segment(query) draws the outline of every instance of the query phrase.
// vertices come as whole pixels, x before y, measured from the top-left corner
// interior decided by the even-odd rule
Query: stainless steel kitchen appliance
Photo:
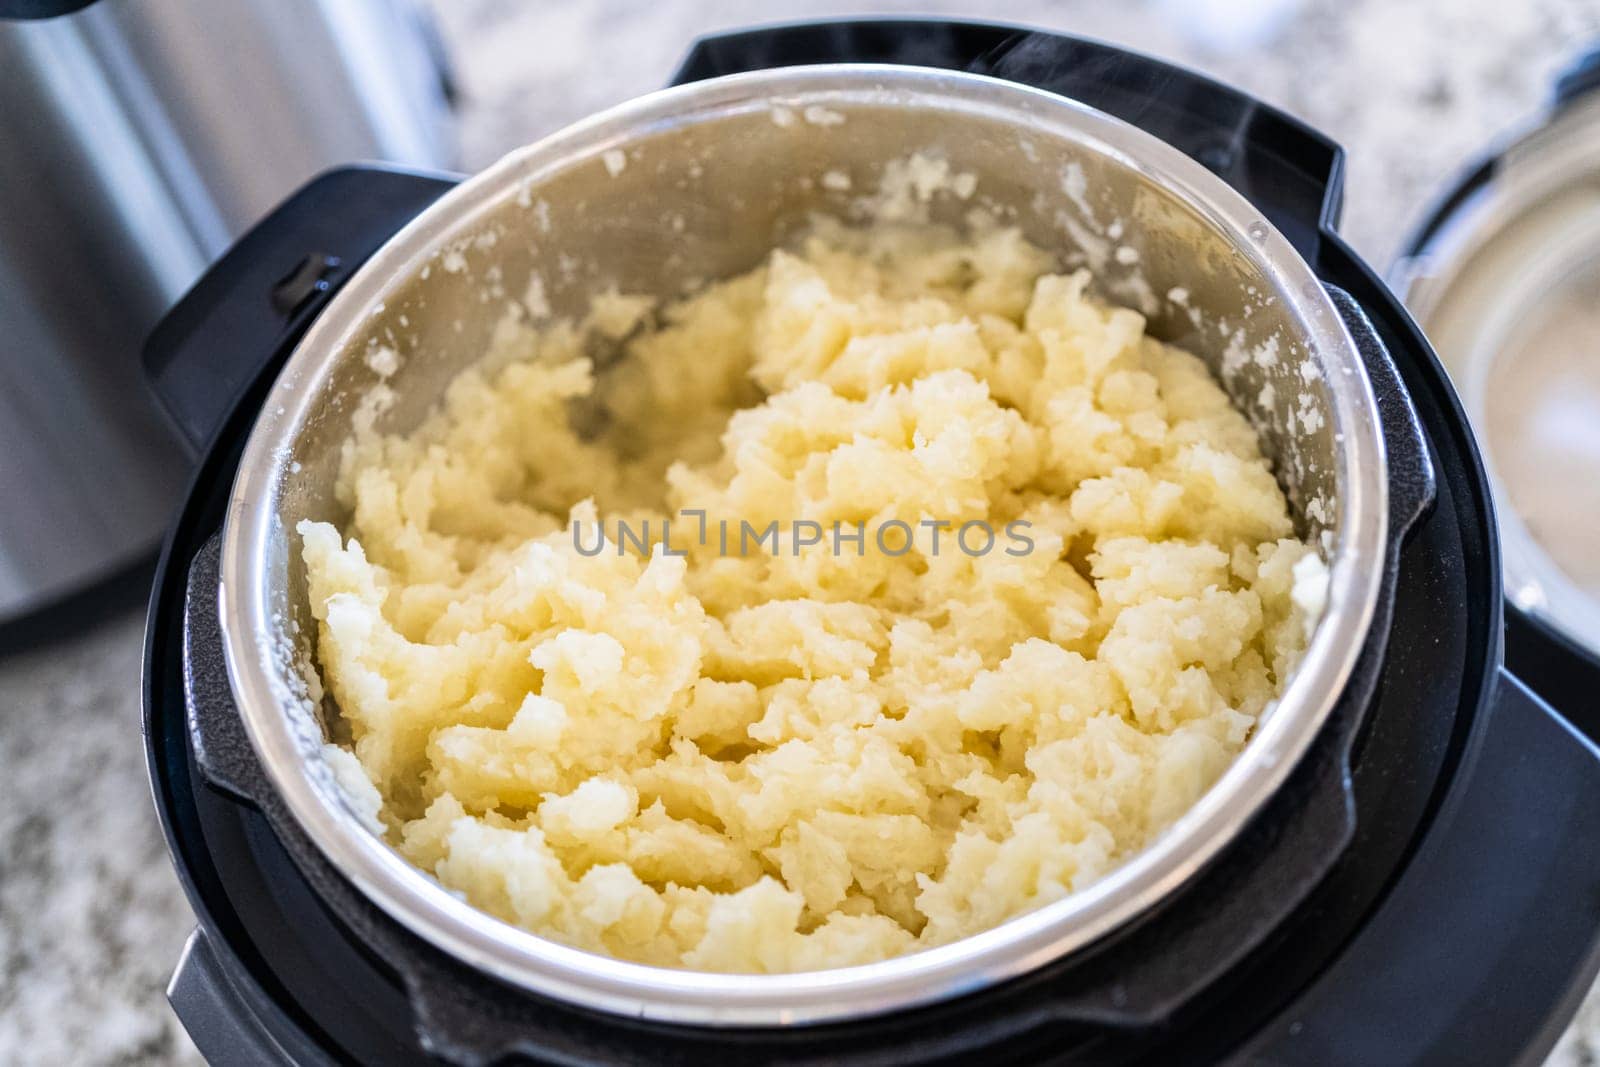
[[[533,146],[475,179],[368,169],[342,170],[306,187],[225,255],[150,338],[146,368],[203,463],[168,545],[151,608],[144,696],[152,784],[173,855],[200,923],[170,988],[173,1003],[203,1049],[295,1062],[881,1062],[972,1061],[1508,1062],[1547,1050],[1600,965],[1600,752],[1501,663],[1501,576],[1489,491],[1467,423],[1427,343],[1390,293],[1335,235],[1342,154],[1329,140],[1243,94],[1146,58],[1072,38],[962,22],[839,22],[754,31],[700,41],[678,75],[681,83],[758,70],[632,103]],[[1086,168],[1098,206],[1137,219],[1141,261],[1189,281],[1208,310],[1254,306],[1294,347],[1295,411],[1253,408],[1306,533],[1321,533],[1335,575],[1332,605],[1301,675],[1241,759],[1169,836],[1096,887],[961,943],[869,967],[791,976],[708,976],[622,964],[541,941],[464,907],[355,826],[338,792],[304,753],[322,734],[294,692],[299,586],[286,526],[301,514],[336,517],[327,489],[352,397],[371,384],[362,344],[404,317],[430,359],[406,360],[390,425],[415,420],[474,346],[449,340],[477,272],[429,271],[428,258],[447,247],[511,285],[570,239],[596,252],[551,299],[570,312],[592,286],[660,284],[675,253],[715,274],[744,267],[820,194],[783,170],[842,165],[863,176],[916,143],[972,168],[1030,230],[1054,221],[1045,177],[1067,160]],[[645,218],[653,174],[687,175],[682,148],[706,153],[684,231]],[[845,119],[827,139],[771,120],[772,101],[822,104]],[[1157,301],[1154,332],[1216,352],[1191,319]],[[554,237],[514,241],[543,200]],[[747,243],[720,240],[730,219],[751,230]],[[1242,399],[1253,379],[1217,368]]]
[[[84,3],[10,0],[0,7],[0,347],[0,592],[0,628],[152,556],[189,475],[190,462],[149,396],[138,370],[139,345],[158,319],[251,222],[308,178],[335,164],[368,159],[444,167],[453,159],[446,70],[429,22],[410,0],[102,0],[75,13]],[[57,16],[6,22],[5,16]]]
[[[1541,678],[1568,715],[1586,730],[1600,731],[1600,72],[1600,49],[1580,57],[1559,77],[1549,107],[1464,170],[1426,211],[1390,272],[1391,282],[1438,350],[1477,432],[1495,491],[1508,603],[1507,662],[1523,676]]]

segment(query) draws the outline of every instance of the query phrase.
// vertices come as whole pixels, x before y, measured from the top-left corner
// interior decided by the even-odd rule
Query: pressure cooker
[[[1502,575],[1490,487],[1462,407],[1427,342],[1392,294],[1337,235],[1343,154],[1330,140],[1260,101],[1178,68],[1095,42],[974,22],[860,21],[805,24],[711,37],[695,43],[668,90],[585,121],[469,179],[379,167],[335,170],[304,187],[243,237],[156,328],[145,349],[145,371],[200,464],[164,552],[148,619],[144,703],[150,778],[171,853],[198,920],[169,992],[201,1051],[230,1062],[949,1062],[987,1056],[1008,1061],[1513,1062],[1547,1051],[1600,967],[1600,750],[1542,696],[1547,678],[1517,676],[1504,665]],[[879,964],[785,976],[710,975],[625,964],[558,946],[473,911],[364,830],[319,760],[324,715],[298,674],[313,632],[288,532],[299,518],[329,516],[340,443],[382,374],[364,355],[379,341],[415,355],[384,381],[388,427],[414,426],[489,335],[482,279],[516,293],[543,256],[571,263],[547,297],[565,315],[607,284],[638,292],[744,269],[826,200],[817,165],[862,173],[920,147],[975,173],[1013,223],[1081,250],[1095,240],[1052,175],[1074,162],[1107,214],[1129,217],[1145,284],[1105,272],[1105,295],[1144,304],[1154,334],[1220,354],[1216,322],[1245,308],[1287,343],[1286,359],[1213,369],[1257,424],[1300,522],[1331,563],[1330,605],[1299,672],[1235,765],[1165,837],[1095,886],[965,941]],[[773,105],[833,117],[824,123],[773,121]]]
[[[113,599],[105,587],[122,577],[138,597],[188,476],[187,456],[141,385],[139,343],[214,259],[279,199],[328,166],[363,158],[442,167],[454,159],[447,72],[431,23],[412,0],[215,0],[202,6],[178,0],[0,0],[0,198],[0,441],[0,647],[36,638],[44,611],[57,631]]]

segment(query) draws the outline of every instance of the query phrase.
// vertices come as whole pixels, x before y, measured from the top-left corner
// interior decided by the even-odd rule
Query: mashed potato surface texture
[[[608,299],[604,323],[503,328],[489,359],[454,382],[436,413],[407,437],[358,432],[345,451],[340,491],[352,514],[347,526],[300,525],[325,681],[342,714],[339,768],[402,854],[477,906],[557,942],[642,963],[727,972],[791,972],[867,962],[959,939],[1087,886],[1142,848],[1194,803],[1235,757],[1302,652],[1312,623],[1290,596],[1296,573],[1322,564],[1300,540],[1254,431],[1195,357],[1146,337],[1140,314],[1100,304],[1011,229],[884,225],[859,232],[825,224],[794,252],[775,251],[762,267],[645,315]],[[596,332],[617,339],[623,359],[592,361]]]

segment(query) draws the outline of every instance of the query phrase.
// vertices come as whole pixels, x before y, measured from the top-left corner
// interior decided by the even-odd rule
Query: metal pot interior
[[[603,1008],[667,1019],[728,1024],[816,1021],[870,1013],[946,996],[1026,969],[1088,943],[1159,899],[1216,853],[1287,774],[1337,698],[1372,613],[1386,513],[1383,453],[1369,387],[1354,347],[1316,278],[1277,232],[1211,174],[1148,135],[1067,100],[991,79],[911,68],[811,67],[738,76],[667,91],[604,114],[511,156],[449,194],[378,252],[312,327],[268,398],[243,459],[224,541],[222,615],[235,694],[257,750],[292,812],[323,851],[386,910],[426,938],[513,983]],[[1155,845],[1090,889],[960,943],[867,967],[776,977],[688,974],[605,960],[511,929],[455,900],[356,823],[317,753],[325,728],[299,674],[315,639],[293,527],[303,518],[346,521],[332,488],[353,419],[375,415],[380,429],[403,432],[423,419],[454,375],[489,351],[498,325],[537,278],[555,316],[582,316],[592,295],[607,288],[666,297],[749,268],[800,232],[815,211],[855,219],[888,163],[919,152],[977,179],[971,198],[936,197],[933,219],[958,224],[973,207],[997,214],[1069,266],[1090,266],[1105,298],[1146,312],[1152,334],[1202,355],[1259,428],[1304,536],[1317,538],[1333,570],[1329,609],[1295,680],[1227,775]],[[382,347],[400,356],[394,371],[370,357]],[[393,402],[378,412],[371,397],[390,394]]]

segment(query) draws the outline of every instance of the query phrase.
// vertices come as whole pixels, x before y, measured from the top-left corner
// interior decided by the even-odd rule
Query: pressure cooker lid
[[[1555,104],[1530,129],[1513,137],[1451,187],[1416,232],[1394,270],[1392,279],[1443,359],[1476,431],[1494,486],[1504,558],[1506,595],[1514,606],[1592,655],[1600,655],[1600,324],[1600,92],[1596,92],[1599,50],[1579,60],[1557,84]]]

